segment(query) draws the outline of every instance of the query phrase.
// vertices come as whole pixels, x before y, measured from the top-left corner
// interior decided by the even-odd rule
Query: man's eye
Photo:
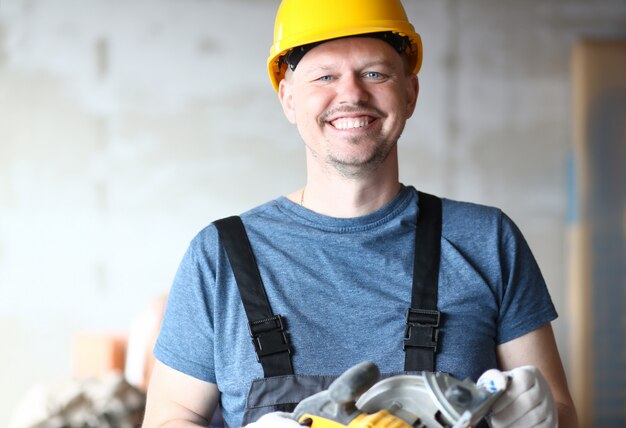
[[[326,76],[322,76],[317,79],[319,81],[330,81],[332,80],[332,76],[328,75],[324,75]]]
[[[385,77],[382,73],[373,71],[369,71],[371,72],[366,72],[364,75],[364,77],[372,79],[381,79]]]

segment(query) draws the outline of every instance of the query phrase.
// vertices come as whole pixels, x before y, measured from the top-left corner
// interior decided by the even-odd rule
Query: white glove
[[[506,382],[508,377],[508,386],[501,397],[493,404],[489,422],[493,428],[517,427],[524,428],[532,427],[553,428],[558,426],[558,415],[549,385],[538,369],[533,366],[522,366],[507,372],[503,372],[493,369],[486,372],[479,378],[477,384],[487,386],[493,382],[497,383]]]
[[[273,412],[264,415],[256,421],[245,426],[244,428],[303,428],[300,424],[292,418],[292,414],[284,412]]]

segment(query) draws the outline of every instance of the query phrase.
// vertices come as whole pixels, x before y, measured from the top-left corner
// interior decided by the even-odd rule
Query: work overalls
[[[248,394],[243,425],[255,421],[264,414],[275,411],[291,412],[301,400],[328,387],[337,376],[311,376],[295,374],[291,363],[291,347],[284,328],[283,317],[272,312],[249,241],[239,216],[233,216],[215,222],[221,242],[227,253],[240,293],[249,324],[249,330],[258,360],[263,369],[264,378],[253,380]],[[403,346],[405,353],[405,372],[434,371],[440,316],[437,306],[440,247],[442,220],[440,198],[419,191],[418,198],[419,207],[416,232],[411,305],[406,314],[406,326]]]

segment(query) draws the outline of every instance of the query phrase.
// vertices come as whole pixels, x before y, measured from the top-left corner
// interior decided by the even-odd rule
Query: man
[[[227,219],[208,226],[192,241],[174,282],[155,354],[158,360],[150,384],[145,426],[206,426],[219,400],[228,426],[281,427],[300,426],[279,410],[291,411],[295,402],[327,386],[333,378],[360,361],[373,360],[384,373],[434,369],[474,380],[491,367],[509,371],[510,385],[490,416],[493,426],[556,426],[557,410],[560,426],[576,426],[576,418],[550,324],[556,316],[540,272],[522,236],[510,219],[497,209],[435,198],[399,183],[397,142],[416,105],[422,50],[420,39],[409,22],[399,0],[284,0],[277,14],[274,43],[267,66],[287,119],[296,125],[306,147],[307,181],[303,188],[242,214],[241,221]]]

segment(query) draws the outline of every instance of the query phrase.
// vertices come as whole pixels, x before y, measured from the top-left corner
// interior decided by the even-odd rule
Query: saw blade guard
[[[383,410],[402,419],[412,426],[422,428],[436,428],[447,427],[460,428],[473,426],[481,420],[489,411],[491,406],[504,390],[489,390],[479,387],[469,379],[461,381],[445,373],[424,372],[417,375],[398,375],[379,381],[363,394],[356,403],[357,408],[363,412],[372,413]]]

